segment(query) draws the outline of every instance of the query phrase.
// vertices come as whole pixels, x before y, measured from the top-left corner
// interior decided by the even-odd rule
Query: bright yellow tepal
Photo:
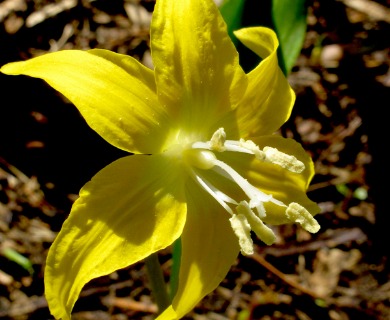
[[[62,51],[45,55],[23,62],[10,63],[1,68],[1,72],[11,75],[26,75],[43,79],[70,100],[78,109],[92,128],[111,144],[134,155],[119,159],[98,172],[83,188],[49,253],[45,273],[45,288],[50,310],[57,319],[67,320],[83,286],[92,279],[130,265],[171,244],[181,236],[182,252],[178,290],[172,304],[158,319],[177,319],[185,315],[207,294],[216,288],[223,279],[240,251],[245,255],[253,252],[251,229],[265,244],[272,244],[276,237],[267,224],[297,223],[310,232],[318,232],[319,226],[312,216],[319,212],[318,206],[307,198],[306,191],[314,172],[311,159],[297,142],[272,134],[289,118],[295,96],[278,66],[276,51],[278,44],[275,34],[269,29],[256,27],[238,30],[236,36],[264,60],[249,74],[245,74],[239,65],[237,52],[228,35],[225,24],[212,0],[157,0],[151,26],[151,45],[154,70],[150,70],[131,57],[103,50],[77,51]]]

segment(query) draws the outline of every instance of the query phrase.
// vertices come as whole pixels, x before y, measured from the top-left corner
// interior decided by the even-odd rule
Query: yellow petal
[[[275,33],[271,29],[260,27],[253,27],[239,30],[234,33],[240,40],[240,41],[262,58],[262,62],[253,70],[248,75],[248,87],[244,98],[237,109],[238,124],[241,136],[245,138],[262,135],[272,134],[289,118],[295,99],[295,95],[278,65],[277,54],[277,48],[279,44]]]
[[[310,200],[306,194],[307,189],[314,174],[314,166],[312,160],[299,143],[291,139],[287,139],[277,135],[264,136],[253,140],[261,149],[266,146],[271,146],[289,155],[293,155],[304,164],[305,168],[302,173],[294,173],[278,165],[272,163],[262,162],[251,157],[244,157],[240,155],[229,154],[225,161],[233,167],[253,185],[265,193],[273,195],[274,198],[281,201],[287,205],[293,202],[298,203],[309,211],[313,216],[321,211],[317,204]],[[286,208],[270,203],[264,203],[267,214],[267,218],[261,218],[264,222],[277,225],[290,222],[285,215]]]
[[[152,55],[155,68],[158,95],[162,104],[171,106],[177,114],[177,119],[188,132],[193,133],[204,132],[203,140],[207,138],[219,127],[213,123],[220,120],[221,116],[235,107],[245,90],[246,84],[245,74],[239,65],[237,52],[228,35],[226,25],[213,1],[207,0],[183,0],[177,1],[159,0],[156,4],[151,27],[151,41]]]
[[[160,155],[154,156],[135,155],[122,158],[107,166],[94,176],[81,190],[80,197],[74,204],[70,215],[49,251],[45,273],[45,294],[52,314],[58,319],[68,320],[74,304],[83,286],[92,279],[109,274],[118,269],[128,266],[169,245],[180,236],[185,222],[186,214],[186,205],[182,193],[183,183],[180,179],[181,173],[176,171],[169,160]]]
[[[197,185],[192,187],[188,186],[187,199],[188,212],[186,225],[185,225],[181,239],[182,243],[182,253],[179,280],[179,287],[172,304],[174,310],[180,318],[192,310],[201,299],[215,289],[225,277],[238,255],[240,249],[238,244],[238,240],[233,231],[229,221],[230,215],[208,194],[202,190],[201,191]]]
[[[1,72],[11,75],[26,75],[43,79],[50,85],[68,98],[79,110],[91,128],[113,145],[126,151],[137,153],[151,153],[159,151],[166,137],[161,128],[168,125],[165,111],[159,104],[157,100],[153,71],[143,66],[133,58],[104,50],[95,50],[87,51],[70,50],[46,54],[27,61],[7,64],[1,68]]]
[[[158,316],[156,320],[176,320],[181,319],[178,316],[178,315],[173,308],[173,307],[171,304],[167,309],[166,308],[162,314]]]

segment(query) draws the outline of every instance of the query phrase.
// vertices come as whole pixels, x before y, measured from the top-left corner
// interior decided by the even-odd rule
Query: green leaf
[[[300,53],[305,38],[307,26],[307,11],[306,0],[273,0],[272,5],[272,15],[274,26],[280,42],[279,63],[285,75],[288,75],[295,64],[296,60]]]
[[[35,273],[34,272],[33,266],[30,260],[11,248],[6,248],[2,250],[1,254],[9,260],[14,262],[26,270],[31,274]]]
[[[240,29],[242,26],[241,21],[245,0],[223,0],[219,8],[222,15],[227,25],[228,29],[228,33],[234,43],[236,43],[237,40],[233,33],[233,31]]]

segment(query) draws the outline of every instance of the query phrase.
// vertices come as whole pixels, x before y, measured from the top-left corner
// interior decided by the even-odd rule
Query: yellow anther
[[[251,209],[246,201],[241,201],[236,209],[239,215],[244,215],[247,219],[249,223],[252,230],[254,231],[258,238],[268,245],[272,245],[276,241],[276,237],[273,231],[263,223],[263,221],[257,216],[255,214]]]
[[[216,150],[214,151],[222,152],[226,149],[224,145],[226,140],[226,134],[223,128],[219,128],[213,135],[210,141],[210,146],[211,150]]]
[[[311,233],[316,233],[320,229],[320,225],[318,223],[308,211],[302,206],[297,203],[292,202],[294,203],[290,203],[286,211],[286,215],[289,220],[293,222],[298,223],[306,230]]]
[[[231,224],[232,228],[234,232],[238,238],[240,247],[241,249],[241,253],[244,255],[249,255],[253,254],[253,242],[251,238],[251,233],[250,235],[251,228],[245,216],[241,214],[234,214],[229,220]]]
[[[251,140],[248,140],[240,139],[240,141],[239,145],[244,148],[250,151],[255,155],[256,159],[263,161],[265,158],[266,157],[264,152],[260,150],[258,146]]]
[[[279,151],[278,149],[270,147],[264,147],[263,150],[265,152],[266,158],[265,160],[274,164],[276,164],[292,172],[296,173],[300,173],[305,169],[305,165],[295,157]]]

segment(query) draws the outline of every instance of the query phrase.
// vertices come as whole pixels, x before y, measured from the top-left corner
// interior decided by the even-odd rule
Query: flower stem
[[[159,261],[157,253],[153,253],[145,259],[145,262],[150,283],[151,289],[158,307],[159,313],[165,310],[171,303],[169,296],[167,292],[167,289],[162,270]]]
[[[172,256],[172,266],[170,278],[170,297],[171,301],[172,301],[176,293],[178,286],[179,274],[180,270],[181,250],[181,239],[179,238],[173,243]]]

